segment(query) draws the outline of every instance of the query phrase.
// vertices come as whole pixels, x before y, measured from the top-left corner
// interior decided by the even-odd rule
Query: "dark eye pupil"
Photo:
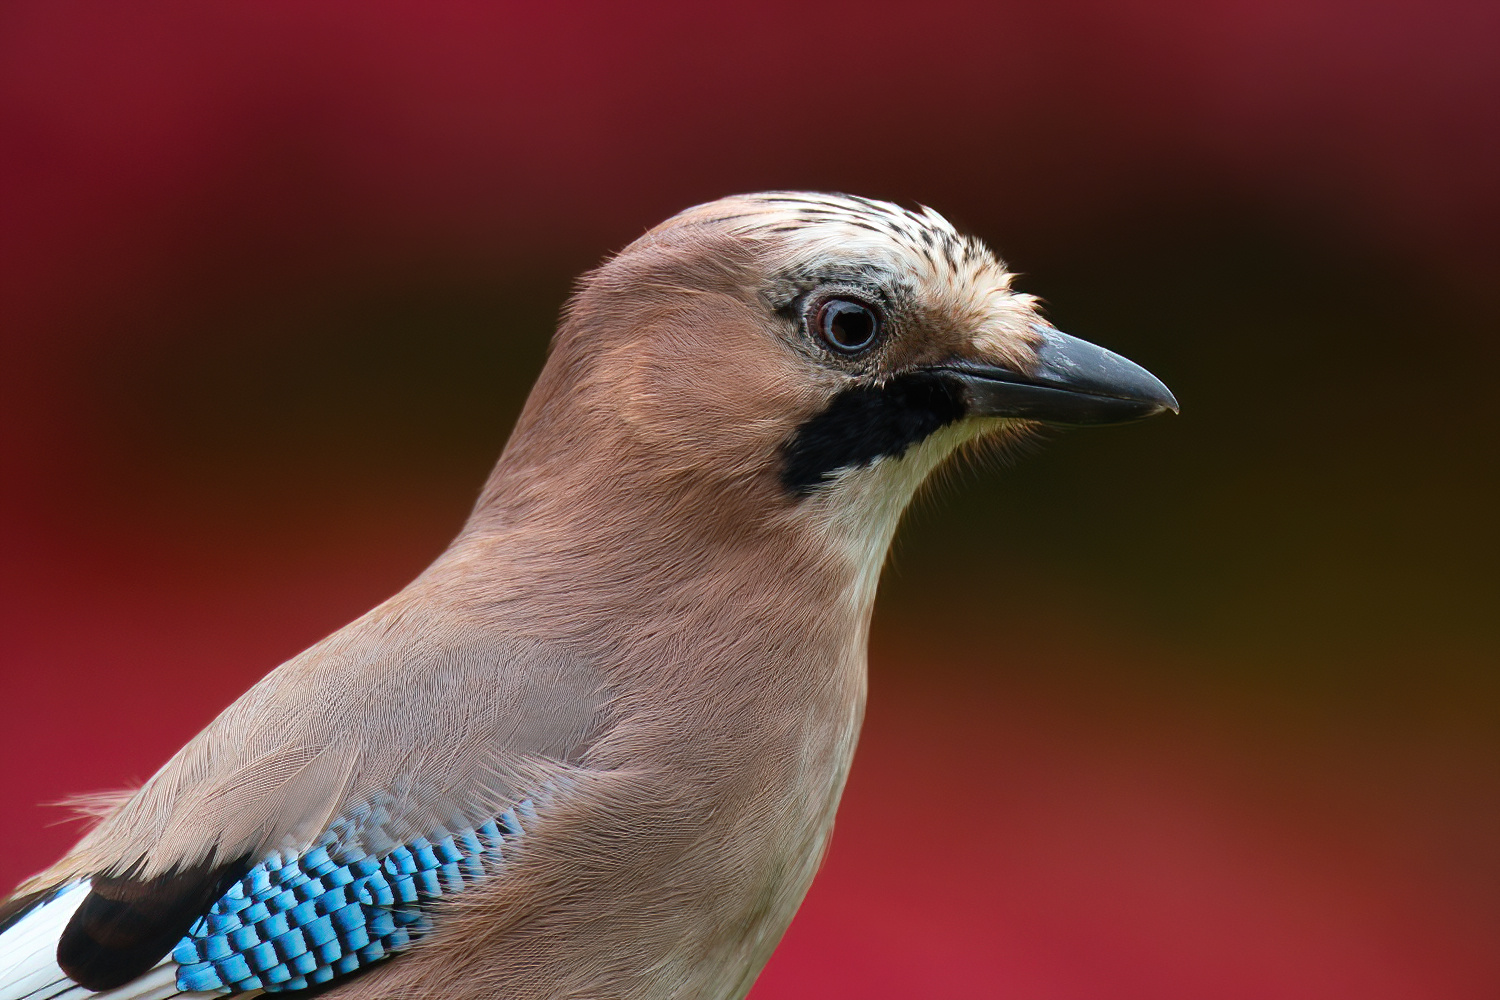
[[[859,350],[867,346],[874,340],[877,330],[877,320],[872,310],[863,304],[849,300],[837,299],[824,304],[819,317],[820,333],[827,342],[840,350],[849,351]]]

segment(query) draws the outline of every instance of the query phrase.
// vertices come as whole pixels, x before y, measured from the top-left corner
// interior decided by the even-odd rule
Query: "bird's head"
[[[726,511],[737,521],[784,517],[847,525],[882,555],[900,513],[929,471],[965,442],[1016,434],[1038,424],[1114,424],[1177,408],[1171,392],[1147,371],[1122,357],[1054,329],[1039,315],[1034,298],[1011,289],[1011,273],[980,241],[961,235],[939,214],[851,196],[774,192],[725,198],[684,211],[648,232],[580,283],[507,459],[518,466],[533,466],[566,451],[566,462],[590,475],[674,506]]]

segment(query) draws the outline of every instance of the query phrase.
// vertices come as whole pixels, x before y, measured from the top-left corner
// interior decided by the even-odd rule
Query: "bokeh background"
[[[780,187],[842,190],[934,206],[1005,254],[1062,328],[1121,351],[1163,376],[1184,404],[1181,418],[1063,435],[1009,467],[970,470],[914,510],[884,584],[873,642],[869,720],[828,863],[754,998],[1457,999],[1500,996],[1500,658],[1497,654],[1497,323],[1500,281],[1500,6],[1476,0],[1080,0],[831,4],[133,3],[9,0],[0,17],[0,884],[45,866],[78,833],[48,801],[139,781],[263,672],[402,586],[457,530],[522,401],[572,277],[676,209],[730,192]]]

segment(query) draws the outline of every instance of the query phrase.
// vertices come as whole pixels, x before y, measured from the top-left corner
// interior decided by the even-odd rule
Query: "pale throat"
[[[818,506],[819,530],[825,532],[846,574],[845,598],[866,620],[872,608],[882,570],[904,512],[931,473],[965,443],[977,435],[974,421],[963,420],[942,428],[897,457],[886,456],[866,466],[843,470],[815,502]]]

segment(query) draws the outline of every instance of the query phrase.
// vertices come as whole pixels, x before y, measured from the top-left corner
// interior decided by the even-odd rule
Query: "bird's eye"
[[[832,298],[823,303],[816,314],[815,329],[824,342],[841,353],[851,354],[865,350],[876,340],[880,326],[879,317],[871,306],[851,298]]]

